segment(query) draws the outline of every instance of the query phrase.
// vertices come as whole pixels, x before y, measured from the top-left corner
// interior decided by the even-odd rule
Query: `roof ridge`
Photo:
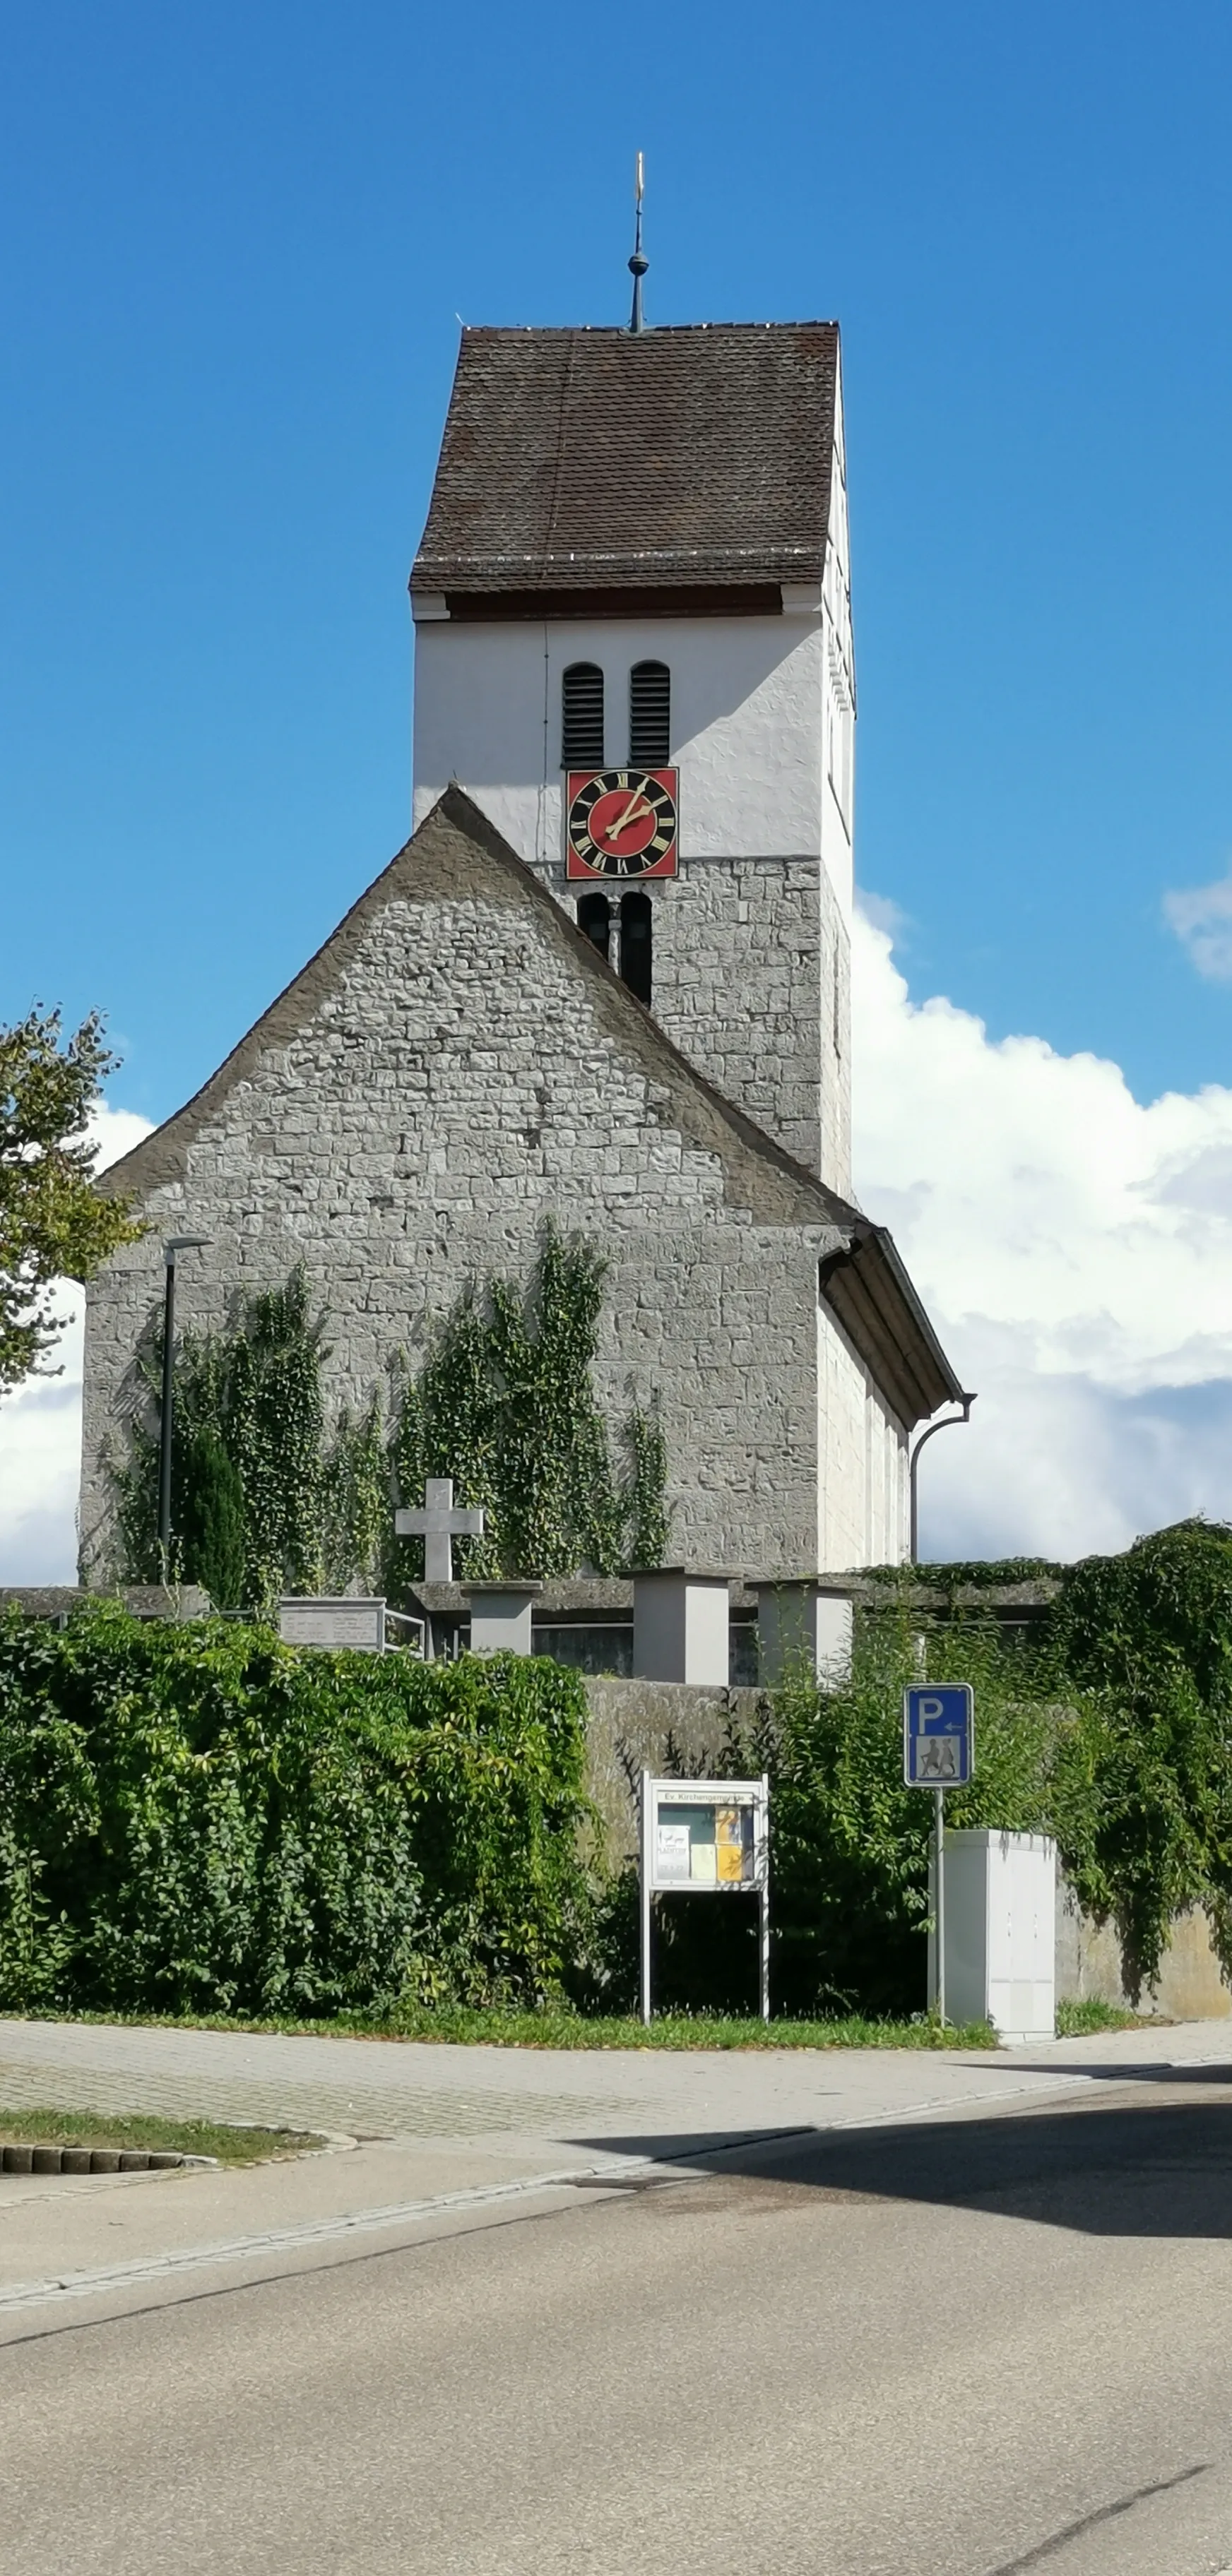
[[[782,320],[728,319],[649,325],[638,336],[645,342],[724,331],[756,333],[819,330],[839,332],[840,324],[836,317],[808,316]],[[550,339],[572,337],[597,339],[606,336],[623,343],[631,338],[627,324],[572,323],[552,325],[464,324],[462,338]]]

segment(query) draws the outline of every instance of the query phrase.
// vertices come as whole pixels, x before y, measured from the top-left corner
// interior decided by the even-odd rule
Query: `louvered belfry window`
[[[587,661],[566,666],[562,678],[562,737],[561,766],[567,770],[602,769],[604,762],[604,677],[601,667]]]
[[[650,769],[664,766],[670,760],[670,671],[666,663],[647,659],[633,666],[630,673],[630,761],[640,767]]]

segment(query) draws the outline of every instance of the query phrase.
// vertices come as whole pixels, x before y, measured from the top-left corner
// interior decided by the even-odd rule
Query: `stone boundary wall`
[[[700,1776],[717,1765],[731,1718],[747,1724],[765,1700],[756,1687],[709,1686],[601,1676],[585,1679],[588,1706],[586,1790],[602,1817],[605,1855],[613,1866],[636,1853],[638,1846],[638,1792],[642,1770],[661,1773],[680,1762]]]
[[[1224,1980],[1211,1939],[1209,1921],[1203,1907],[1190,1908],[1173,1921],[1157,1984],[1135,1997],[1128,1992],[1119,1938],[1113,1923],[1098,1924],[1084,1912],[1072,1887],[1059,1873],[1057,1897],[1056,1988],[1058,2001],[1095,2001],[1174,2021],[1232,2016],[1232,1991]]]

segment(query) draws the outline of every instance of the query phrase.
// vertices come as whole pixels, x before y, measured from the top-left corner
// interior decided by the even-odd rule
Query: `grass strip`
[[[614,2050],[647,2049],[697,2051],[910,2048],[993,2048],[997,2037],[986,2022],[944,2027],[932,2017],[895,2021],[857,2017],[761,2021],[759,2017],[663,2013],[646,2027],[638,2017],[593,2017],[549,2010],[533,2013],[414,2007],[395,2012],[382,2025],[369,2024],[369,2035],[409,2040],[567,2050]]]
[[[1113,2031],[1147,2025],[1160,2026],[1166,2017],[1137,2014],[1128,2008],[1114,2007],[1094,1997],[1077,2001],[1059,1999],[1056,2008],[1056,2029],[1058,2037],[1081,2037],[1104,2031]]]
[[[586,2015],[563,2008],[524,2010],[406,2004],[383,2016],[341,2015],[326,2020],[106,2013],[29,2015],[29,2019],[108,2026],[187,2028],[321,2037],[356,2037],[466,2046],[482,2045],[547,2050],[660,2050],[995,2049],[999,2044],[994,2029],[986,2022],[942,2026],[933,2015],[897,2020],[852,2016],[829,2019],[774,2019],[767,2025],[755,2016],[662,2014],[646,2029],[638,2017]]]
[[[314,2134],[241,2126],[210,2121],[177,2121],[146,2114],[115,2116],[42,2107],[0,2108],[0,2143],[176,2151],[187,2154],[208,2155],[227,2165],[244,2165],[272,2156],[320,2148],[326,2141]]]

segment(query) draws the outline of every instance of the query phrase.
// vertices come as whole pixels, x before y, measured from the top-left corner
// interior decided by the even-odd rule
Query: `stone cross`
[[[425,1508],[396,1511],[395,1532],[400,1536],[423,1536],[425,1541],[425,1581],[449,1583],[453,1580],[452,1541],[455,1536],[478,1536],[484,1531],[483,1509],[455,1509],[453,1505],[453,1480],[449,1478],[430,1478],[426,1481]]]

